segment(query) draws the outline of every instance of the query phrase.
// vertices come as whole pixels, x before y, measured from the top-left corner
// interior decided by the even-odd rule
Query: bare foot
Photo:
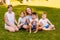
[[[33,32],[36,33],[37,33],[37,31]]]
[[[31,32],[32,31],[28,32],[31,33]]]

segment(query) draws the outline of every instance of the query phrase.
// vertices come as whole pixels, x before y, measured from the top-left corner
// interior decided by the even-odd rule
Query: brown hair
[[[37,15],[37,13],[36,12],[32,12],[32,15]]]
[[[21,11],[20,14],[23,13],[25,17],[25,12],[23,11]]]
[[[8,8],[12,7],[12,5],[8,5]]]
[[[44,11],[43,13],[42,11],[42,15],[45,14],[46,14],[48,13]]]
[[[28,11],[27,13],[27,8],[31,9],[31,13],[32,13],[32,9],[29,7],[27,7],[26,10],[26,15],[29,15]]]

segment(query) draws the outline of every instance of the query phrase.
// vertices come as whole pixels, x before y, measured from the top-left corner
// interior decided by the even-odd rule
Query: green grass
[[[54,25],[55,25],[56,29],[55,31],[39,31],[38,33],[34,34],[33,31],[30,35],[29,32],[24,31],[26,30],[21,30],[18,32],[13,33],[9,32],[4,29],[4,15],[7,10],[7,8],[3,6],[0,6],[0,40],[60,40],[60,9],[52,8],[46,7],[40,6],[42,7],[31,6],[30,7],[32,8],[33,13],[34,11],[38,13],[39,18],[41,18],[41,11],[45,11],[49,14],[47,14],[47,18],[49,18]],[[18,21],[19,15],[20,12],[25,10],[27,8],[25,7],[29,7],[30,6],[28,6],[17,6],[13,7],[13,11],[14,11],[16,15],[16,18]]]

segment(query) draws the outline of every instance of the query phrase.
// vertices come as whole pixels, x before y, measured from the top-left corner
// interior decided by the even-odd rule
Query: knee
[[[31,25],[33,24],[29,24],[29,27],[33,26]]]
[[[17,29],[16,27],[15,31],[19,31],[18,27]]]
[[[28,28],[27,25],[24,25],[23,28],[26,29]]]

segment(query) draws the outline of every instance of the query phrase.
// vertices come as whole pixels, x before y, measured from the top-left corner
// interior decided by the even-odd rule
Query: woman
[[[27,9],[26,7],[26,18],[27,22],[26,22],[28,25],[29,32],[31,33],[31,26],[30,21],[32,18],[32,9],[28,7]]]
[[[26,19],[30,19],[28,20],[32,19],[32,9],[30,8],[26,8]]]

